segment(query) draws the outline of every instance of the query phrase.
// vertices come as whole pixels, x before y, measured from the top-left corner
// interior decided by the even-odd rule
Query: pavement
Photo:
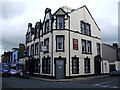
[[[64,82],[77,81],[84,80],[95,79],[99,79],[109,77],[109,75],[100,75],[98,76],[91,76],[83,77],[79,77],[67,79],[52,79],[46,78],[36,77],[30,76],[30,78],[35,79],[37,79],[43,81],[56,82]]]

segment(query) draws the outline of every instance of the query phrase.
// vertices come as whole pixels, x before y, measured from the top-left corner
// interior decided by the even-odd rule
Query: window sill
[[[74,74],[80,74],[78,73],[71,73]]]
[[[43,36],[49,33],[50,32],[52,32],[50,31],[46,33],[43,33],[42,36]]]
[[[81,33],[83,35],[90,36],[92,35],[89,35]]]
[[[87,54],[92,55],[92,53],[81,52],[83,53],[81,54]]]
[[[47,52],[44,52],[44,54],[49,53],[49,51],[45,51]]]
[[[90,72],[85,72],[85,74],[88,74],[92,72]]]
[[[78,49],[74,49],[72,50],[77,50],[78,52]]]
[[[34,54],[37,55],[39,54]]]
[[[55,30],[65,30],[65,28],[59,29],[58,28]]]
[[[56,50],[56,52],[65,52],[65,50]]]

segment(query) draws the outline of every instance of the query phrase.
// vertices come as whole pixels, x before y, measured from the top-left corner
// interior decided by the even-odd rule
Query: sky
[[[13,48],[17,48],[20,42],[21,43],[25,43],[25,35],[27,30],[28,24],[28,23],[32,23],[34,28],[35,23],[38,21],[43,20],[45,13],[44,13],[46,8],[51,8],[53,14],[59,8],[63,6],[68,6],[72,8],[72,9],[76,9],[84,5],[86,5],[101,30],[101,38],[103,43],[111,44],[114,43],[118,42],[118,1],[120,0],[1,0],[0,3],[0,55],[5,51],[9,51]]]

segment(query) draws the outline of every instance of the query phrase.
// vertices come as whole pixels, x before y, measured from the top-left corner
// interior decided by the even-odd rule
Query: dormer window
[[[36,38],[40,37],[39,36],[39,28],[35,29],[37,30],[36,34]]]
[[[57,25],[57,29],[64,29],[64,16],[57,16],[57,24],[56,22]]]
[[[48,19],[45,23],[45,33],[48,33],[49,31],[49,21]]]

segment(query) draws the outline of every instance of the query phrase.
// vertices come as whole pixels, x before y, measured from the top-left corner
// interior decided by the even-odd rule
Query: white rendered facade
[[[43,27],[41,31],[40,29],[40,37],[38,41],[41,46],[41,42],[42,44],[42,45],[39,50],[40,66],[40,70],[39,75],[54,76],[52,77],[60,78],[64,78],[73,76],[88,75],[98,74],[102,73],[101,67],[102,67],[100,59],[101,55],[101,39],[100,32],[101,32],[95,21],[91,15],[89,11],[86,6],[84,6],[75,10],[71,9],[65,9],[68,7],[63,7],[58,9],[54,14],[51,14],[51,9],[47,8],[45,11],[45,16],[43,22]],[[43,46],[46,46],[48,50],[45,52],[41,51],[41,47]],[[33,42],[27,44],[29,47],[29,44],[34,43],[34,39]],[[95,63],[95,58],[97,58],[97,63],[96,61]],[[83,27],[80,26],[84,25],[83,26]],[[100,46],[99,47],[99,48],[96,47]],[[33,57],[36,58],[36,56]],[[98,64],[99,61],[99,66]],[[98,70],[99,68],[99,72]]]

